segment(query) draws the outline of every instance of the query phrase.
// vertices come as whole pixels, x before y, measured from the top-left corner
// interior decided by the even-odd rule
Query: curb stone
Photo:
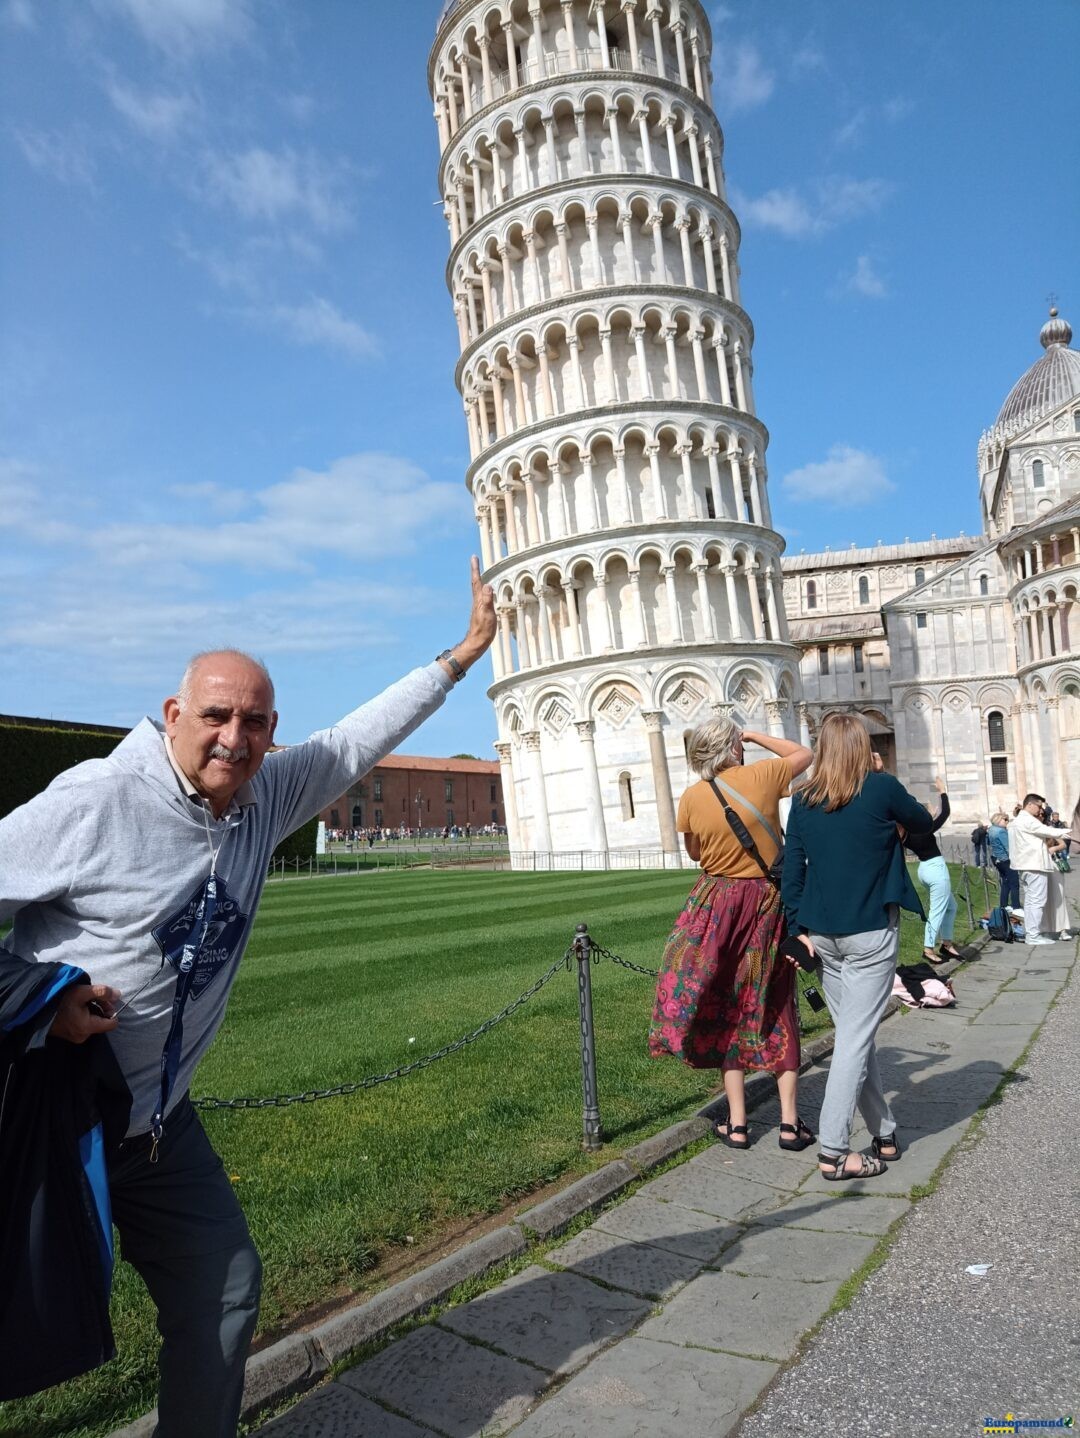
[[[677,1123],[627,1150],[622,1158],[613,1160],[534,1208],[517,1214],[511,1223],[471,1243],[377,1295],[338,1314],[306,1333],[289,1335],[247,1360],[242,1414],[245,1419],[315,1385],[329,1367],[363,1345],[378,1339],[396,1324],[443,1300],[459,1283],[483,1275],[498,1264],[528,1252],[528,1233],[541,1238],[554,1237],[577,1219],[700,1140],[726,1112],[726,1099],[722,1094],[702,1107],[694,1118]],[[746,1078],[747,1110],[760,1106],[775,1091],[771,1076],[762,1072]],[[804,1046],[800,1074],[833,1052],[832,1031]],[[157,1412],[151,1412],[108,1438],[152,1438]],[[884,1012],[883,1023],[903,1008],[893,998]],[[939,971],[947,977],[960,965],[950,964]]]

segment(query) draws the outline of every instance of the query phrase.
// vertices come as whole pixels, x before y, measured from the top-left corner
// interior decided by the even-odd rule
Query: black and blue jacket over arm
[[[106,1037],[99,1034],[80,1046],[47,1036],[61,997],[72,985],[90,982],[84,971],[63,963],[30,963],[0,948],[0,1362],[0,1401],[25,1396],[93,1369],[115,1355],[108,1310],[113,1261],[111,1216],[104,1154],[123,1139],[131,1098]]]

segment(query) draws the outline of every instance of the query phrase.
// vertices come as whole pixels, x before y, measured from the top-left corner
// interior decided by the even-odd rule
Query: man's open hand
[[[480,560],[473,555],[471,562],[472,607],[467,634],[461,642],[453,646],[451,651],[460,664],[467,669],[489,648],[495,637],[497,630],[494,589],[481,581]]]
[[[107,1033],[117,1028],[118,1020],[112,1015],[121,996],[119,991],[108,986],[79,984],[68,988],[61,997],[48,1036],[78,1044],[99,1033]]]

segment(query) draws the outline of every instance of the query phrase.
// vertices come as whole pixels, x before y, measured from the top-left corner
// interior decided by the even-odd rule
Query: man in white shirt
[[[1053,939],[1042,932],[1045,918],[1049,920],[1047,927],[1049,933],[1057,933],[1061,940],[1070,940],[1068,908],[1065,900],[1063,876],[1057,872],[1050,854],[1065,848],[1060,831],[1042,822],[1040,817],[1046,800],[1038,794],[1030,793],[1025,796],[1021,809],[1008,828],[1010,865],[1020,873],[1024,914],[1025,942],[1029,945],[1052,943]]]

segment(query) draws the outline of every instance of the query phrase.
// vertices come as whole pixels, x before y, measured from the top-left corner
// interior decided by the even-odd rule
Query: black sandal
[[[798,1116],[795,1125],[788,1124],[781,1122],[778,1142],[781,1149],[793,1151],[802,1151],[815,1141],[815,1136]],[[786,1139],[782,1136],[785,1132],[795,1137]]]
[[[872,1154],[887,1164],[899,1162],[902,1156],[902,1150],[894,1133],[880,1138],[876,1136],[872,1139],[871,1148]],[[884,1151],[891,1147],[894,1151],[891,1155]]]
[[[939,946],[938,952],[946,960],[951,960],[962,961],[963,955],[954,946],[948,947],[944,944]]]
[[[748,1129],[746,1125],[733,1126],[730,1121],[714,1122],[713,1129],[714,1135],[722,1142],[733,1149],[744,1150],[749,1148]],[[743,1142],[735,1142],[735,1135],[743,1136]],[[728,1132],[721,1132],[724,1128]]]
[[[831,1172],[819,1168],[822,1177],[828,1181],[846,1181],[883,1175],[888,1171],[883,1159],[863,1153],[854,1154],[862,1161],[860,1169],[852,1171],[846,1170],[846,1162],[851,1152],[835,1155],[829,1155],[819,1152],[818,1157],[819,1164],[831,1164],[833,1167]]]

